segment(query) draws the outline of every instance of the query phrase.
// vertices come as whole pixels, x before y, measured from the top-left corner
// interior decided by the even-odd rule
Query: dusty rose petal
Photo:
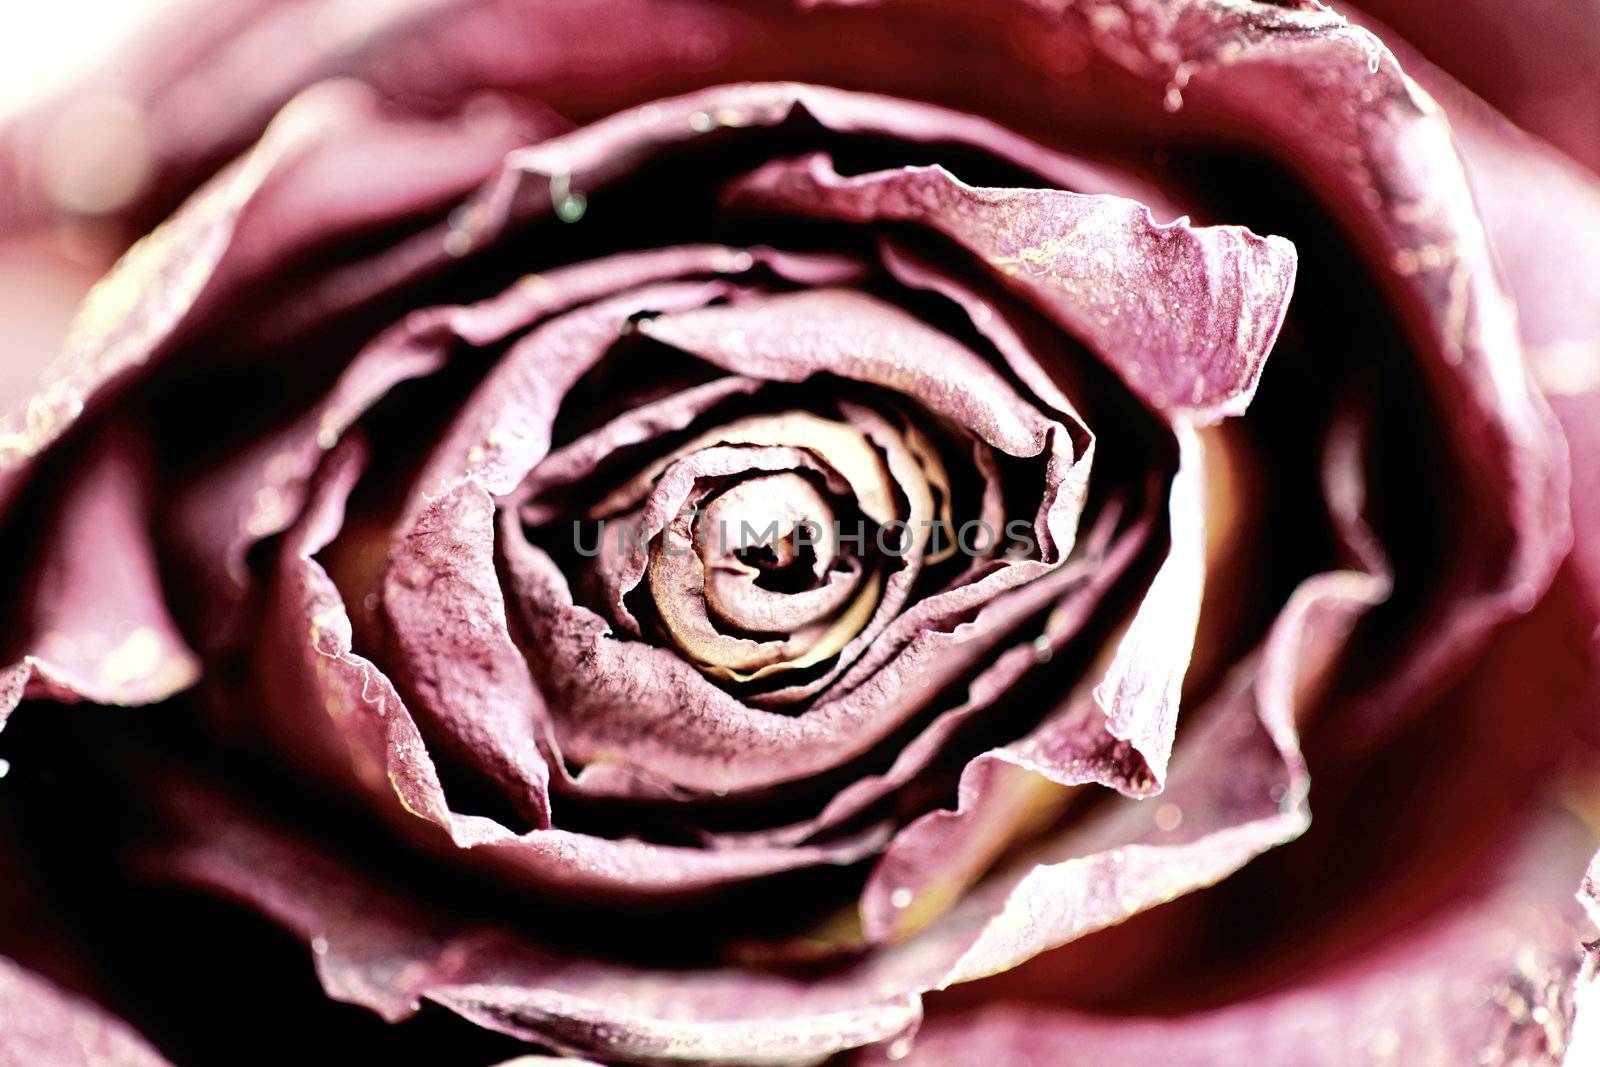
[[[1277,685],[1253,686],[1247,676],[1230,692],[1243,698],[1207,720],[1212,744],[1200,744],[1175,772],[1168,796],[1189,811],[1179,834],[1151,822],[1150,809],[1132,802],[1073,839],[1090,853],[1062,863],[1045,855],[981,887],[919,937],[833,975],[800,980],[735,969],[653,972],[561,957],[501,931],[425,912],[335,863],[203,797],[178,798],[190,843],[164,861],[180,877],[251,902],[310,943],[329,994],[398,1019],[412,1013],[421,999],[433,999],[482,1024],[535,1041],[645,1060],[800,1062],[835,1051],[905,1036],[919,1016],[918,994],[1007,966],[1074,932],[1082,933],[1217,877],[1304,824],[1303,779],[1263,726],[1282,717],[1266,706],[1258,718],[1255,696],[1268,705],[1291,697]],[[1044,899],[1080,901],[1064,912],[1040,906]],[[1297,633],[1277,654],[1296,654],[1302,645]]]
[[[707,282],[648,285],[553,319],[517,341],[480,388],[416,484],[385,582],[384,605],[403,660],[402,677],[433,729],[442,730],[460,752],[512,789],[517,802],[538,825],[548,825],[548,766],[539,748],[547,729],[542,700],[507,629],[504,605],[493,561],[493,492],[509,492],[545,453],[556,412],[569,386],[611,346],[628,317],[638,311],[697,305],[715,293]]]
[[[1163,7],[1147,35],[1136,37],[1128,24],[1089,27],[1080,11],[1064,15],[1118,64],[1154,87],[1178,88],[1181,99],[1251,126],[1262,149],[1297,169],[1345,222],[1392,287],[1460,451],[1470,498],[1497,504],[1472,516],[1482,528],[1465,546],[1507,545],[1503,551],[1472,547],[1457,580],[1419,630],[1429,638],[1413,650],[1406,669],[1362,696],[1375,728],[1463,660],[1491,626],[1536,604],[1568,547],[1567,461],[1558,428],[1523,369],[1511,303],[1496,276],[1484,230],[1444,114],[1404,73],[1381,42],[1326,9],[1234,8],[1194,0]]]
[[[1040,453],[1049,424],[970,350],[894,308],[864,294],[845,290],[814,290],[768,297],[751,307],[736,305],[659,316],[647,323],[646,335],[689,352],[726,369],[779,381],[798,381],[821,372],[894,389],[1011,455],[1028,456]]]
[[[558,293],[575,286],[597,298],[608,292],[615,294],[549,322],[517,341],[467,402],[417,482],[416,497],[436,493],[469,473],[497,495],[507,494],[549,453],[551,424],[564,397],[583,372],[595,365],[618,339],[630,318],[643,313],[667,313],[695,307],[732,291],[728,282],[665,281],[697,274],[739,274],[758,264],[804,274],[820,270],[828,277],[851,277],[856,269],[847,262],[785,256],[766,249],[738,250],[709,246],[688,246],[597,261],[523,283],[536,294],[548,284]]]
[[[756,393],[765,385],[760,379],[742,376],[728,376],[703,385],[691,387],[661,399],[640,404],[617,416],[604,426],[554,450],[529,473],[516,495],[530,498],[520,505],[522,517],[532,527],[560,520],[568,513],[562,502],[546,503],[538,497],[554,488],[567,488],[580,484],[607,456],[631,447],[643,445],[687,428],[708,410],[733,397]]]
[[[525,140],[529,132],[517,121],[491,123],[487,127],[395,120],[379,112],[371,92],[353,84],[330,84],[306,93],[279,114],[250,152],[202,186],[172,218],[134,245],[87,297],[66,340],[56,373],[30,405],[25,420],[10,416],[0,426],[0,505],[8,503],[35,459],[91,406],[100,406],[169,350],[174,335],[219,305],[225,296],[239,297],[241,285],[307,246],[444,204],[477,184],[510,145]],[[374,177],[396,171],[398,160],[413,161],[419,153],[445,162],[440,168],[405,168],[406,180],[381,180],[382,196],[369,195]]]
[[[199,676],[200,666],[169,614],[148,527],[152,479],[141,444],[129,435],[115,432],[99,440],[66,485],[23,598],[17,637],[23,648],[6,650],[17,657],[0,692],[0,724],[20,699],[29,696],[104,704],[151,704],[189,687]]]
[[[1041,402],[1075,421],[1082,421],[1070,398],[1064,393],[1038,355],[1031,351],[1027,342],[1004,312],[985,299],[966,281],[919,258],[892,242],[884,240],[879,247],[885,268],[902,284],[939,293],[959,305],[972,323],[997,349],[1011,370]]]
[[[1058,787],[1094,782],[1117,786],[1121,756],[1104,730],[1081,720],[1082,701],[1070,699],[1031,736],[976,757],[963,772],[957,809],[926,815],[899,834],[879,863],[861,899],[863,922],[882,938],[921,928],[933,914],[952,909],[927,935],[978,926],[941,986],[1006,970],[1043,951],[1222,878],[1257,854],[1299,835],[1308,823],[1306,774],[1294,728],[1294,709],[1317,687],[1355,617],[1387,594],[1387,581],[1354,572],[1334,572],[1309,579],[1282,612],[1257,657],[1239,666],[1212,705],[1195,711],[1200,723],[1159,800],[1127,800],[1033,850],[1032,855],[957,899],[1032,814],[1066,798]],[[1183,814],[1175,828],[1157,805]]]
[[[1179,426],[1180,466],[1169,493],[1170,549],[1119,644],[1112,662],[1094,692],[1095,703],[1105,712],[1108,732],[1116,739],[1129,742],[1146,762],[1152,777],[1159,783],[1164,777],[1175,733],[1180,693],[1195,639],[1205,580],[1206,521],[1202,488],[1203,451],[1199,437],[1186,427]]]
[[[850,980],[818,982],[730,969],[653,971],[573,957],[543,948],[507,931],[455,919],[446,911],[429,911],[386,888],[372,883],[325,855],[214,803],[197,803],[185,817],[192,841],[161,861],[177,877],[248,902],[310,944],[320,978],[331,997],[368,1007],[394,1022],[411,1016],[425,999],[440,1003],[483,1026],[543,1044],[637,1062],[802,1064],[841,1050],[897,1037],[913,1027],[920,1013],[915,995]]]
[[[86,1001],[65,992],[40,977],[24,970],[11,960],[0,958],[0,1017],[6,1021],[0,1028],[0,1067],[166,1067],[168,1062],[128,1025]]]
[[[908,100],[790,82],[754,83],[719,86],[623,110],[570,133],[512,154],[501,178],[487,187],[467,213],[476,222],[464,232],[471,248],[479,247],[498,236],[506,220],[550,214],[566,195],[591,191],[638,167],[643,161],[690,141],[724,131],[780,125],[796,116],[807,116],[826,129],[842,133],[888,135],[904,141],[968,144],[1040,174],[1044,181],[1097,192],[1108,187],[1120,192],[1154,192],[1147,183],[1045,148],[978,116]]]
[[[1514,9],[1490,0],[1455,0],[1447,4],[1401,0],[1365,0],[1357,6],[1386,22],[1379,35],[1391,46],[1400,35],[1522,127],[1557,147],[1593,171],[1600,171],[1600,116],[1590,104],[1600,90],[1600,75],[1593,58],[1600,53],[1600,19],[1589,5],[1548,0]]]
[[[1158,225],[1142,204],[1115,196],[1079,194],[1055,189],[979,188],[967,185],[941,167],[912,167],[851,177],[838,176],[824,155],[770,163],[735,184],[731,203],[860,222],[915,222],[952,238],[1040,305],[1041,309],[1090,346],[1151,408],[1204,423],[1244,412],[1285,314],[1296,268],[1294,248],[1280,237],[1261,238],[1238,227],[1193,227],[1185,220]]]
[[[1575,531],[1574,560],[1593,605],[1600,609],[1600,465],[1594,459],[1600,451],[1600,304],[1593,300],[1588,280],[1600,274],[1600,180],[1533,137],[1523,133],[1457,83],[1419,57],[1403,50],[1400,57],[1408,72],[1446,109],[1500,272],[1516,304],[1516,323],[1529,369],[1563,425],[1572,453],[1572,508]]]
[[[384,610],[403,665],[398,673],[436,733],[443,730],[466,758],[504,785],[513,804],[540,827],[549,826],[549,769],[539,744],[540,724],[545,721],[543,702],[507,629],[506,613],[493,558],[494,504],[486,491],[474,481],[432,501],[392,550],[383,593]]]
[[[1272,1067],[1319,1067],[1362,1063],[1452,1067],[1462,1064],[1589,1063],[1579,1042],[1583,1024],[1571,1031],[1575,910],[1562,901],[1561,881],[1570,876],[1575,848],[1583,836],[1558,823],[1558,830],[1517,855],[1510,871],[1488,872],[1479,891],[1454,911],[1398,932],[1386,946],[1328,972],[1321,969],[1255,999],[1204,1012],[1162,1017],[1111,1017],[1005,1002],[959,1014],[930,1016],[914,1042],[862,1056],[862,1061],[939,1065],[983,1064],[1010,1056],[1064,1066],[1150,1060],[1190,1067],[1220,1067],[1246,1062]]]

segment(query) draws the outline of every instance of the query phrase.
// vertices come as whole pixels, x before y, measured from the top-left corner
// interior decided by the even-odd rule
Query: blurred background
[[[156,11],[175,5],[175,0],[11,0],[0,7],[0,121],[102,64],[112,60],[119,44]]]
[[[0,419],[20,413],[46,367],[54,360],[67,324],[84,291],[107,266],[107,255],[94,248],[81,233],[14,233],[0,228]],[[0,4],[0,124],[99,68],[116,63],[122,45],[148,20],[186,0],[6,0]],[[87,127],[74,134],[74,140],[95,139],[95,130]]]

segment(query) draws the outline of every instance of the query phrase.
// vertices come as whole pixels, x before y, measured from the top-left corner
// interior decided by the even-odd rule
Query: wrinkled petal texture
[[[1596,1040],[1593,949],[1581,962],[1570,874],[1593,838],[1569,818],[1540,816],[1510,860],[1448,875],[1471,887],[1284,987],[1199,1011],[1104,1014],[1024,999],[977,1007],[953,988],[1154,928],[1179,898],[1217,909],[1214,887],[1308,833],[1322,757],[1334,802],[1356,787],[1348,763],[1455,706],[1452,686],[1500,627],[1567,587],[1600,618],[1600,304],[1600,185],[1512,119],[1582,156],[1594,146],[1563,94],[1539,110],[1505,83],[1455,83],[1475,58],[1420,38],[1421,54],[1318,3],[758,0],[404,0],[358,20],[326,0],[267,5],[226,0],[192,28],[0,133],[0,227],[149,231],[88,294],[43,391],[0,420],[0,542],[16,576],[0,676],[0,726],[22,701],[191,708],[206,746],[225,738],[375,831],[347,844],[265,790],[178,754],[120,771],[152,794],[148,872],[243,903],[304,940],[326,993],[398,1024],[433,1004],[491,1032],[605,1062],[816,1063],[841,1053],[908,1062],[1446,1063],[1581,1062]],[[1261,161],[1349,246],[1352,291],[1377,293],[1413,379],[1321,335],[1291,297],[1334,252],[1215,217],[1215,204],[1277,203],[1279,190],[1190,191],[1211,147]],[[0,1055],[22,1063],[162,1062],[124,1026],[7,964],[0,999],[33,1021],[0,1034]],[[125,187],[62,176],[62,133],[111,99],[132,156]],[[1408,544],[1392,470],[1412,470],[1437,456],[1443,545]],[[1391,387],[1422,427],[1374,426]],[[1582,82],[1562,47],[1547,76],[1564,91]],[[1393,811],[1395,849],[1429,834]],[[1294,915],[1296,898],[1274,888],[1265,911]],[[1425,787],[1450,759],[1430,753],[1416,774]],[[1593,866],[1577,900],[1595,911]]]

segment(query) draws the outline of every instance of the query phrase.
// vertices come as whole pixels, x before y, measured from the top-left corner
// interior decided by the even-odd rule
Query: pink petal
[[[1295,249],[1280,237],[1261,238],[1237,227],[1193,227],[1185,220],[1158,225],[1143,205],[1114,196],[1077,194],[1057,189],[975,188],[940,167],[911,167],[846,178],[835,174],[824,156],[770,163],[736,184],[730,195],[732,204],[862,222],[916,222],[955,240],[1090,347],[1153,409],[1206,424],[1245,411],[1286,310],[1294,279]]]
[[[0,1028],[0,1067],[102,1067],[113,1064],[119,1067],[166,1067],[168,1062],[129,1026],[86,1001],[65,992],[7,959],[0,958],[0,1017],[6,1021]]]
[[[128,433],[112,433],[91,445],[87,458],[80,462],[51,518],[23,598],[13,640],[22,643],[0,689],[0,725],[21,698],[31,696],[106,704],[152,704],[188,688],[198,678],[200,666],[169,614],[148,528],[152,478],[140,442]]]

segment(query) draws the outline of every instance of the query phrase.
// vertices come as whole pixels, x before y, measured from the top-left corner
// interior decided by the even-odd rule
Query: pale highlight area
[[[52,0],[48,3],[17,2],[0,5],[0,124],[99,70],[115,66],[117,53],[150,20],[181,2],[201,3],[205,0]],[[73,312],[90,285],[108,267],[111,255],[84,232],[27,235],[0,241],[0,416],[20,408],[38,387],[43,370],[55,359]],[[51,135],[44,151],[70,180],[58,184],[73,208],[92,211],[127,194],[126,184],[142,178],[142,167],[118,168],[112,173],[124,187],[92,188],[71,177],[82,173],[105,173],[104,168],[80,168],[73,158],[110,139],[118,150],[129,150],[125,105],[102,96],[71,112]]]
[[[47,3],[16,2],[0,5],[0,122],[113,60],[121,45],[158,13],[186,0],[51,0]]]
[[[0,419],[21,407],[39,387],[45,370],[54,361],[78,304],[105,264],[64,254],[59,242],[45,235],[32,238],[0,239]]]

